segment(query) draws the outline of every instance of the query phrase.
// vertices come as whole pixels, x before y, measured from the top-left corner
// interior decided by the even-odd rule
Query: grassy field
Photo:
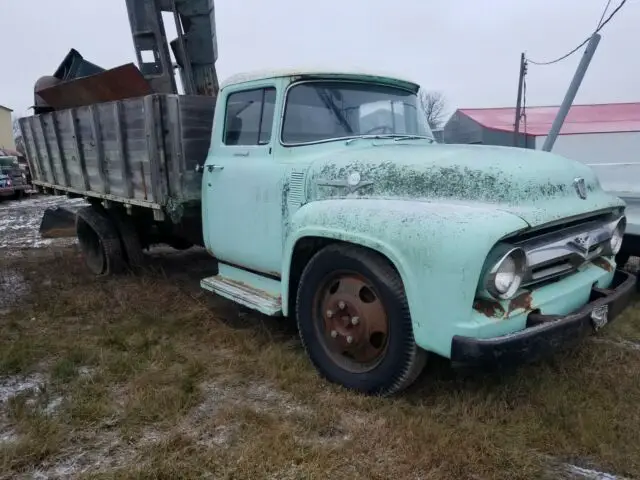
[[[95,279],[87,271],[74,247],[31,250],[3,259],[0,268],[0,298],[15,290],[18,301],[0,310],[0,399],[3,403],[0,421],[0,477],[5,478],[231,478],[472,479],[587,478],[569,464],[631,478],[640,476],[640,347],[640,314],[633,308],[603,333],[574,349],[508,374],[451,371],[446,362],[434,358],[413,389],[393,399],[369,398],[346,392],[319,379],[305,357],[292,323],[256,315],[199,290],[197,280],[207,269],[207,255],[197,251],[154,257],[151,270],[142,275]]]

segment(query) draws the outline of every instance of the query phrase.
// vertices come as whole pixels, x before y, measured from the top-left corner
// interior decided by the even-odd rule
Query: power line
[[[597,25],[597,28],[601,27],[599,26],[601,25],[606,13],[608,10],[611,3],[611,0],[608,0],[604,10],[601,16]]]
[[[610,4],[610,0],[609,0],[605,9],[603,13],[600,21],[598,26],[592,35],[587,38],[580,44],[572,50],[566,54],[558,58],[551,61],[543,62],[536,62],[528,58],[527,61],[535,65],[550,65],[561,61],[567,58],[576,52],[586,44],[587,44],[593,34],[598,33],[605,25],[611,21],[611,20],[624,5],[628,0],[622,0],[620,4],[613,11],[607,18],[603,23],[602,19],[607,11]]]

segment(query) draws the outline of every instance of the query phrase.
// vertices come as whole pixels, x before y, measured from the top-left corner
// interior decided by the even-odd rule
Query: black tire
[[[108,211],[110,217],[118,231],[127,264],[134,271],[138,270],[144,266],[145,262],[145,258],[139,236],[131,218],[123,213],[116,211]]]
[[[403,390],[415,381],[423,369],[426,361],[427,353],[415,344],[411,319],[402,281],[396,271],[385,258],[374,252],[353,246],[329,245],[314,255],[303,271],[297,294],[297,322],[302,343],[311,361],[322,377],[329,381],[366,394],[388,396]],[[355,371],[351,368],[344,368],[327,349],[326,331],[322,331],[325,320],[314,314],[318,307],[318,291],[328,284],[327,280],[339,272],[349,272],[367,280],[372,287],[386,313],[388,331],[384,350],[376,364],[363,371]]]
[[[628,262],[630,257],[630,253],[626,252],[619,252],[615,257],[616,265],[617,263],[617,268],[622,269],[626,266]]]
[[[24,197],[24,190],[16,190],[16,191],[14,194],[14,199],[19,200],[23,199]]]
[[[187,250],[193,247],[193,243],[190,242],[184,239],[177,237],[171,237],[167,242],[171,247],[175,249],[180,251]]]
[[[89,205],[78,210],[76,217],[76,231],[78,240],[88,268],[96,275],[107,275],[121,273],[125,268],[125,263],[118,233],[113,223],[103,210]]]

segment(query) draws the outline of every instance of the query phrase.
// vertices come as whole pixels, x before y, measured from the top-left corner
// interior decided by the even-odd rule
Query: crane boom
[[[170,49],[174,54],[179,71],[184,94],[216,96],[219,86],[215,65],[217,58],[217,45],[214,8],[214,0],[126,0],[130,25],[140,71],[156,93],[178,93],[171,60]],[[172,13],[176,26],[178,37],[171,42],[167,42],[162,12]]]

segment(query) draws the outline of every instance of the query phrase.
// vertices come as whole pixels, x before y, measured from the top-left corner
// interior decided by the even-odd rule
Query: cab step
[[[280,281],[224,264],[219,264],[219,271],[218,275],[202,279],[200,284],[202,288],[269,316],[282,316],[281,291],[281,285]]]

